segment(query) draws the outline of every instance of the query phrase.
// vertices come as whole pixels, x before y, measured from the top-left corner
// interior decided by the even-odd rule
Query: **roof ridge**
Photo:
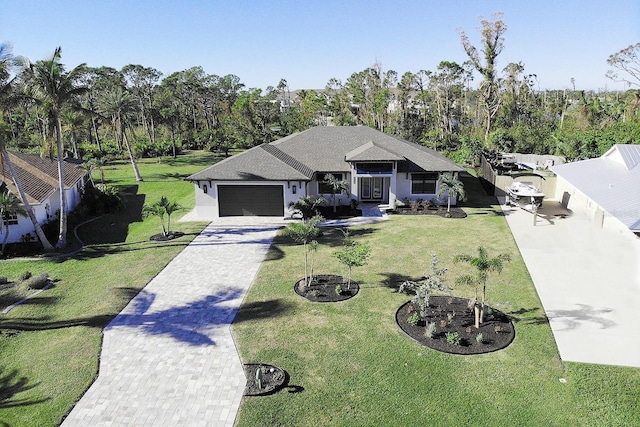
[[[260,147],[269,154],[293,168],[304,175],[310,178],[313,176],[314,172],[311,168],[301,162],[278,148],[268,143],[266,143],[259,146]]]

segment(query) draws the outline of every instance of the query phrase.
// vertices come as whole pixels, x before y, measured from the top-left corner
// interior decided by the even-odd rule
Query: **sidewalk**
[[[566,361],[640,367],[640,345],[636,339],[638,311],[640,304],[640,240],[631,233],[624,233],[606,228],[596,228],[588,217],[578,214],[564,218],[553,215],[560,211],[558,202],[546,201],[534,227],[532,214],[518,208],[503,207],[503,212],[532,278],[548,318],[562,359]]]
[[[98,377],[64,421],[61,426],[233,426],[247,380],[230,332],[230,325],[267,252],[280,225],[234,226],[212,223],[160,272],[105,329]]]

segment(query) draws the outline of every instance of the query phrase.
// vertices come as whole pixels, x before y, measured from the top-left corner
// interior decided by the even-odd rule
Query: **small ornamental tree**
[[[411,292],[415,294],[412,302],[420,307],[420,315],[422,319],[426,318],[429,305],[429,299],[432,293],[436,291],[451,294],[451,290],[444,282],[444,276],[447,270],[447,268],[438,268],[439,260],[436,254],[432,252],[431,257],[431,274],[425,273],[423,279],[416,281],[407,280],[400,285],[398,292]]]
[[[454,258],[454,262],[465,262],[476,268],[477,272],[476,277],[469,275],[463,275],[455,281],[459,284],[475,284],[475,289],[474,306],[477,299],[478,285],[482,283],[482,301],[479,316],[476,316],[476,328],[478,328],[480,323],[484,323],[484,318],[486,298],[486,287],[489,273],[494,272],[501,273],[505,262],[509,262],[511,258],[509,254],[501,254],[493,258],[489,258],[488,251],[481,245],[478,249],[478,257],[463,254],[458,255]]]
[[[451,199],[458,196],[460,200],[464,200],[465,196],[464,186],[462,182],[452,175],[447,173],[440,176],[438,183],[438,190],[436,195],[439,198],[446,194],[447,200],[447,212],[450,212]]]
[[[348,232],[345,233],[344,245],[342,250],[334,252],[333,256],[337,258],[342,264],[348,267],[348,280],[347,289],[350,289],[352,271],[353,267],[360,267],[367,264],[371,249],[369,245],[352,241],[349,237]]]
[[[314,240],[319,236],[320,232],[318,225],[323,219],[322,216],[317,215],[305,222],[297,223],[293,223],[287,226],[285,230],[285,234],[297,242],[303,244],[304,250],[304,285],[305,289],[310,283],[310,278],[308,273],[309,253],[310,246],[314,251],[317,247],[317,242]]]

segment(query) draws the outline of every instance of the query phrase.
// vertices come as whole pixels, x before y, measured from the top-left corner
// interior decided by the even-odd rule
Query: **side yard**
[[[0,263],[1,275],[17,279],[25,270],[37,274],[46,271],[55,282],[53,287],[13,309],[7,315],[0,315],[0,424],[16,426],[56,426],[92,382],[97,373],[103,327],[176,255],[181,251],[206,224],[202,223],[177,223],[177,219],[194,206],[192,184],[182,181],[183,177],[216,160],[212,154],[199,153],[160,163],[155,159],[144,159],[139,164],[145,182],[135,183],[128,162],[113,162],[104,169],[107,181],[123,195],[125,206],[122,211],[101,217],[80,228],[79,235],[88,245],[82,252],[70,259],[10,261]],[[149,243],[149,237],[161,231],[158,217],[143,219],[141,213],[143,204],[156,202],[162,195],[183,206],[185,210],[175,214],[172,229],[187,233],[183,237],[164,243]],[[0,304],[4,307],[3,296],[0,292]]]
[[[304,276],[302,247],[282,235],[277,238],[233,325],[233,330],[243,363],[266,363],[279,366],[290,374],[289,386],[272,396],[244,398],[237,421],[238,426],[270,425],[295,426],[339,425],[379,426],[434,425],[536,425],[565,426],[640,425],[640,414],[636,392],[640,387],[640,370],[562,362],[538,296],[499,207],[491,204],[491,199],[476,196],[467,205],[467,219],[392,216],[389,221],[351,229],[354,240],[368,243],[373,249],[368,266],[354,269],[353,278],[361,284],[360,294],[340,303],[312,303],[294,293],[293,283]],[[473,273],[463,264],[455,264],[452,259],[459,254],[474,254],[480,244],[491,254],[508,253],[513,257],[500,275],[491,275],[487,291],[488,304],[511,316],[516,328],[516,338],[509,347],[498,352],[472,356],[448,355],[419,345],[404,335],[395,322],[395,311],[411,297],[395,292],[395,287],[406,278],[418,278],[430,269],[431,253],[438,254],[441,266],[449,269],[445,277],[457,296],[472,297],[474,288],[454,286],[455,279],[465,273]],[[345,269],[331,254],[342,244],[342,232],[325,229],[316,255],[315,270],[317,274],[346,274]]]

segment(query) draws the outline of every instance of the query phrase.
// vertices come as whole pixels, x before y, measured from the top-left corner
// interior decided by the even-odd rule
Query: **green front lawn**
[[[498,206],[492,206],[489,199],[475,196],[465,209],[469,215],[467,219],[447,219],[430,216],[392,216],[388,222],[352,228],[352,234],[357,241],[369,243],[373,249],[369,266],[354,269],[354,278],[362,284],[361,292],[354,298],[340,303],[312,303],[296,295],[292,289],[293,283],[304,275],[302,247],[281,236],[277,238],[233,325],[234,334],[244,363],[270,363],[289,371],[291,387],[271,396],[244,398],[238,418],[238,426],[323,426],[327,425],[368,426],[640,426],[640,411],[637,392],[640,388],[640,369],[566,363],[560,361],[551,330],[528,272]],[[408,277],[417,278],[430,269],[431,252],[437,253],[443,267],[450,268],[446,276],[456,295],[470,297],[474,289],[454,287],[455,278],[467,271],[465,265],[453,263],[453,256],[462,253],[475,255],[478,245],[486,246],[491,257],[504,252],[513,256],[500,276],[490,276],[487,294],[489,304],[512,316],[516,326],[516,339],[510,346],[500,352],[473,356],[459,356],[440,353],[414,343],[401,332],[393,319],[396,309],[410,298],[406,295],[395,293],[391,286]],[[330,255],[341,243],[341,233],[328,230],[320,240],[315,273],[346,274],[345,269]]]
[[[109,184],[119,189],[124,196],[125,209],[115,214],[104,216],[81,227],[78,234],[90,246],[72,259],[39,261],[16,261],[0,262],[0,275],[14,279],[27,270],[35,274],[46,271],[56,281],[55,286],[0,317],[0,425],[23,426],[53,426],[58,424],[93,381],[97,373],[103,327],[174,257],[184,248],[206,224],[177,222],[194,204],[193,185],[182,179],[218,160],[212,154],[199,153],[180,157],[176,160],[164,158],[161,164],[155,159],[144,159],[139,163],[144,182],[135,183],[130,163],[123,161],[110,164],[105,168],[105,177]],[[153,216],[142,221],[141,208],[144,202],[152,203],[164,195],[186,208],[174,215],[171,228],[188,234],[168,243],[149,243],[149,237],[161,231],[159,219]],[[0,291],[0,304],[4,309],[3,295]]]

